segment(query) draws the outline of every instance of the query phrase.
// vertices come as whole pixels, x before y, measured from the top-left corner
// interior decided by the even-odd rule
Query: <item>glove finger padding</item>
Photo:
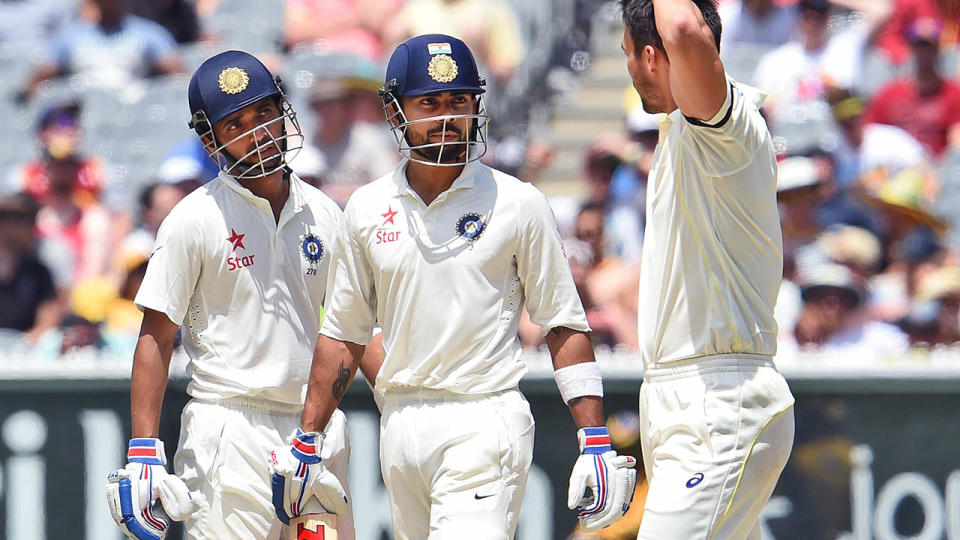
[[[160,506],[153,501],[150,465],[131,463],[124,468],[113,471],[107,476],[106,497],[112,516],[126,536],[140,540],[162,540],[169,525],[169,520]]]
[[[604,528],[618,521],[628,510],[634,494],[637,478],[637,473],[635,469],[636,461],[632,456],[618,456],[615,452],[612,451],[596,456],[597,471],[607,476],[606,482],[601,478],[599,482],[599,492],[592,505],[582,508],[578,516],[581,528],[588,531]]]
[[[156,496],[160,501],[167,515],[173,520],[182,521],[201,509],[207,506],[206,501],[202,494],[190,492],[183,480],[176,475],[166,474],[154,482],[154,491]]]

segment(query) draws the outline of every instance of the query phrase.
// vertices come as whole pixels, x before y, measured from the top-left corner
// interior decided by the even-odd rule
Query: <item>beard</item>
[[[448,124],[445,129],[441,127],[431,129],[426,132],[425,136],[419,137],[412,133],[408,132],[406,137],[412,153],[416,153],[424,159],[431,162],[448,164],[462,162],[469,146],[467,139],[459,127]],[[430,136],[446,132],[452,132],[457,134],[457,139],[452,141],[442,141],[442,143],[430,143]],[[435,146],[428,146],[424,148],[418,148],[420,145],[435,144]]]

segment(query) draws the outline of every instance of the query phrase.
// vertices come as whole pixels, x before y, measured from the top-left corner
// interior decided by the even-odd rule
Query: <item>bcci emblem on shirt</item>
[[[458,235],[471,242],[476,241],[481,235],[486,227],[483,219],[479,214],[473,213],[469,213],[462,216],[458,221],[456,225],[456,231]]]
[[[301,256],[309,263],[314,266],[321,261],[324,255],[325,251],[322,241],[315,235],[311,233],[307,233],[300,237],[300,248]]]

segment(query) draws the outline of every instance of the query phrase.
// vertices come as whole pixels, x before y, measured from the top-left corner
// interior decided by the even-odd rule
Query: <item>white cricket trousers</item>
[[[279,540],[285,529],[275,515],[271,489],[270,452],[278,447],[286,445],[299,424],[302,407],[263,401],[258,399],[239,397],[216,401],[193,399],[188,402],[181,415],[180,443],[175,458],[175,470],[191,491],[200,491],[206,498],[210,508],[196,513],[184,522],[187,538],[191,540]],[[349,494],[347,475],[349,448],[345,418],[341,410],[336,410],[327,427],[321,455],[330,470],[339,478]],[[354,540],[353,515],[338,518],[339,539]]]
[[[532,457],[534,433],[534,421],[527,401],[517,389],[482,395],[465,395],[436,390],[386,391],[381,421],[381,468],[390,503],[395,539],[400,540],[511,540],[514,535]]]
[[[756,355],[716,355],[647,368],[640,391],[640,417],[644,466],[650,486],[638,535],[639,540],[760,539],[759,518],[790,455],[794,436],[793,397],[786,382],[769,357]]]

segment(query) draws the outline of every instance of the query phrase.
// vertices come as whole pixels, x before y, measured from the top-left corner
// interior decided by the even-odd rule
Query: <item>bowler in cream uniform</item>
[[[770,135],[758,109],[765,98],[759,91],[727,78],[719,57],[720,23],[714,0],[621,0],[626,29],[622,40],[629,73],[648,113],[664,113],[647,188],[647,219],[641,269],[639,335],[645,374],[639,397],[645,468],[651,483],[638,539],[760,539],[759,517],[789,456],[794,434],[793,399],[786,382],[773,365],[777,331],[773,313],[782,274],[782,241],[776,198],[776,163]]]
[[[586,528],[601,528],[619,519],[628,507],[635,482],[634,458],[613,452],[603,419],[600,374],[593,357],[587,322],[549,205],[537,188],[477,162],[485,149],[486,121],[482,100],[483,84],[471,53],[462,41],[447,35],[423,35],[400,44],[391,56],[382,93],[387,118],[406,159],[392,173],[356,190],[346,206],[328,288],[329,299],[314,362],[300,430],[319,434],[355,371],[376,324],[382,325],[385,358],[376,378],[376,390],[385,393],[381,421],[381,468],[390,500],[395,537],[402,540],[470,538],[507,540],[513,538],[532,457],[534,422],[529,406],[517,387],[526,370],[517,334],[522,308],[546,331],[561,395],[579,429],[576,440],[581,453],[573,467],[567,501]]]
[[[295,115],[273,76],[255,57],[240,51],[226,51],[203,62],[188,85],[192,125],[221,170],[218,177],[186,196],[164,220],[135,302],[145,314],[134,358],[131,386],[132,438],[128,452],[128,465],[108,480],[108,500],[120,527],[130,538],[163,539],[168,524],[155,509],[155,497],[173,519],[184,520],[188,539],[278,539],[283,529],[272,502],[270,450],[287,442],[297,428],[331,260],[342,213],[334,202],[291,172],[285,160],[303,141]],[[157,438],[160,412],[175,336],[182,326],[182,344],[189,357],[187,391],[191,398],[183,410],[174,474],[167,474],[163,443]],[[345,484],[349,449],[343,414],[338,411],[329,425],[323,457]],[[348,503],[340,512],[340,538],[353,539],[353,526]]]

